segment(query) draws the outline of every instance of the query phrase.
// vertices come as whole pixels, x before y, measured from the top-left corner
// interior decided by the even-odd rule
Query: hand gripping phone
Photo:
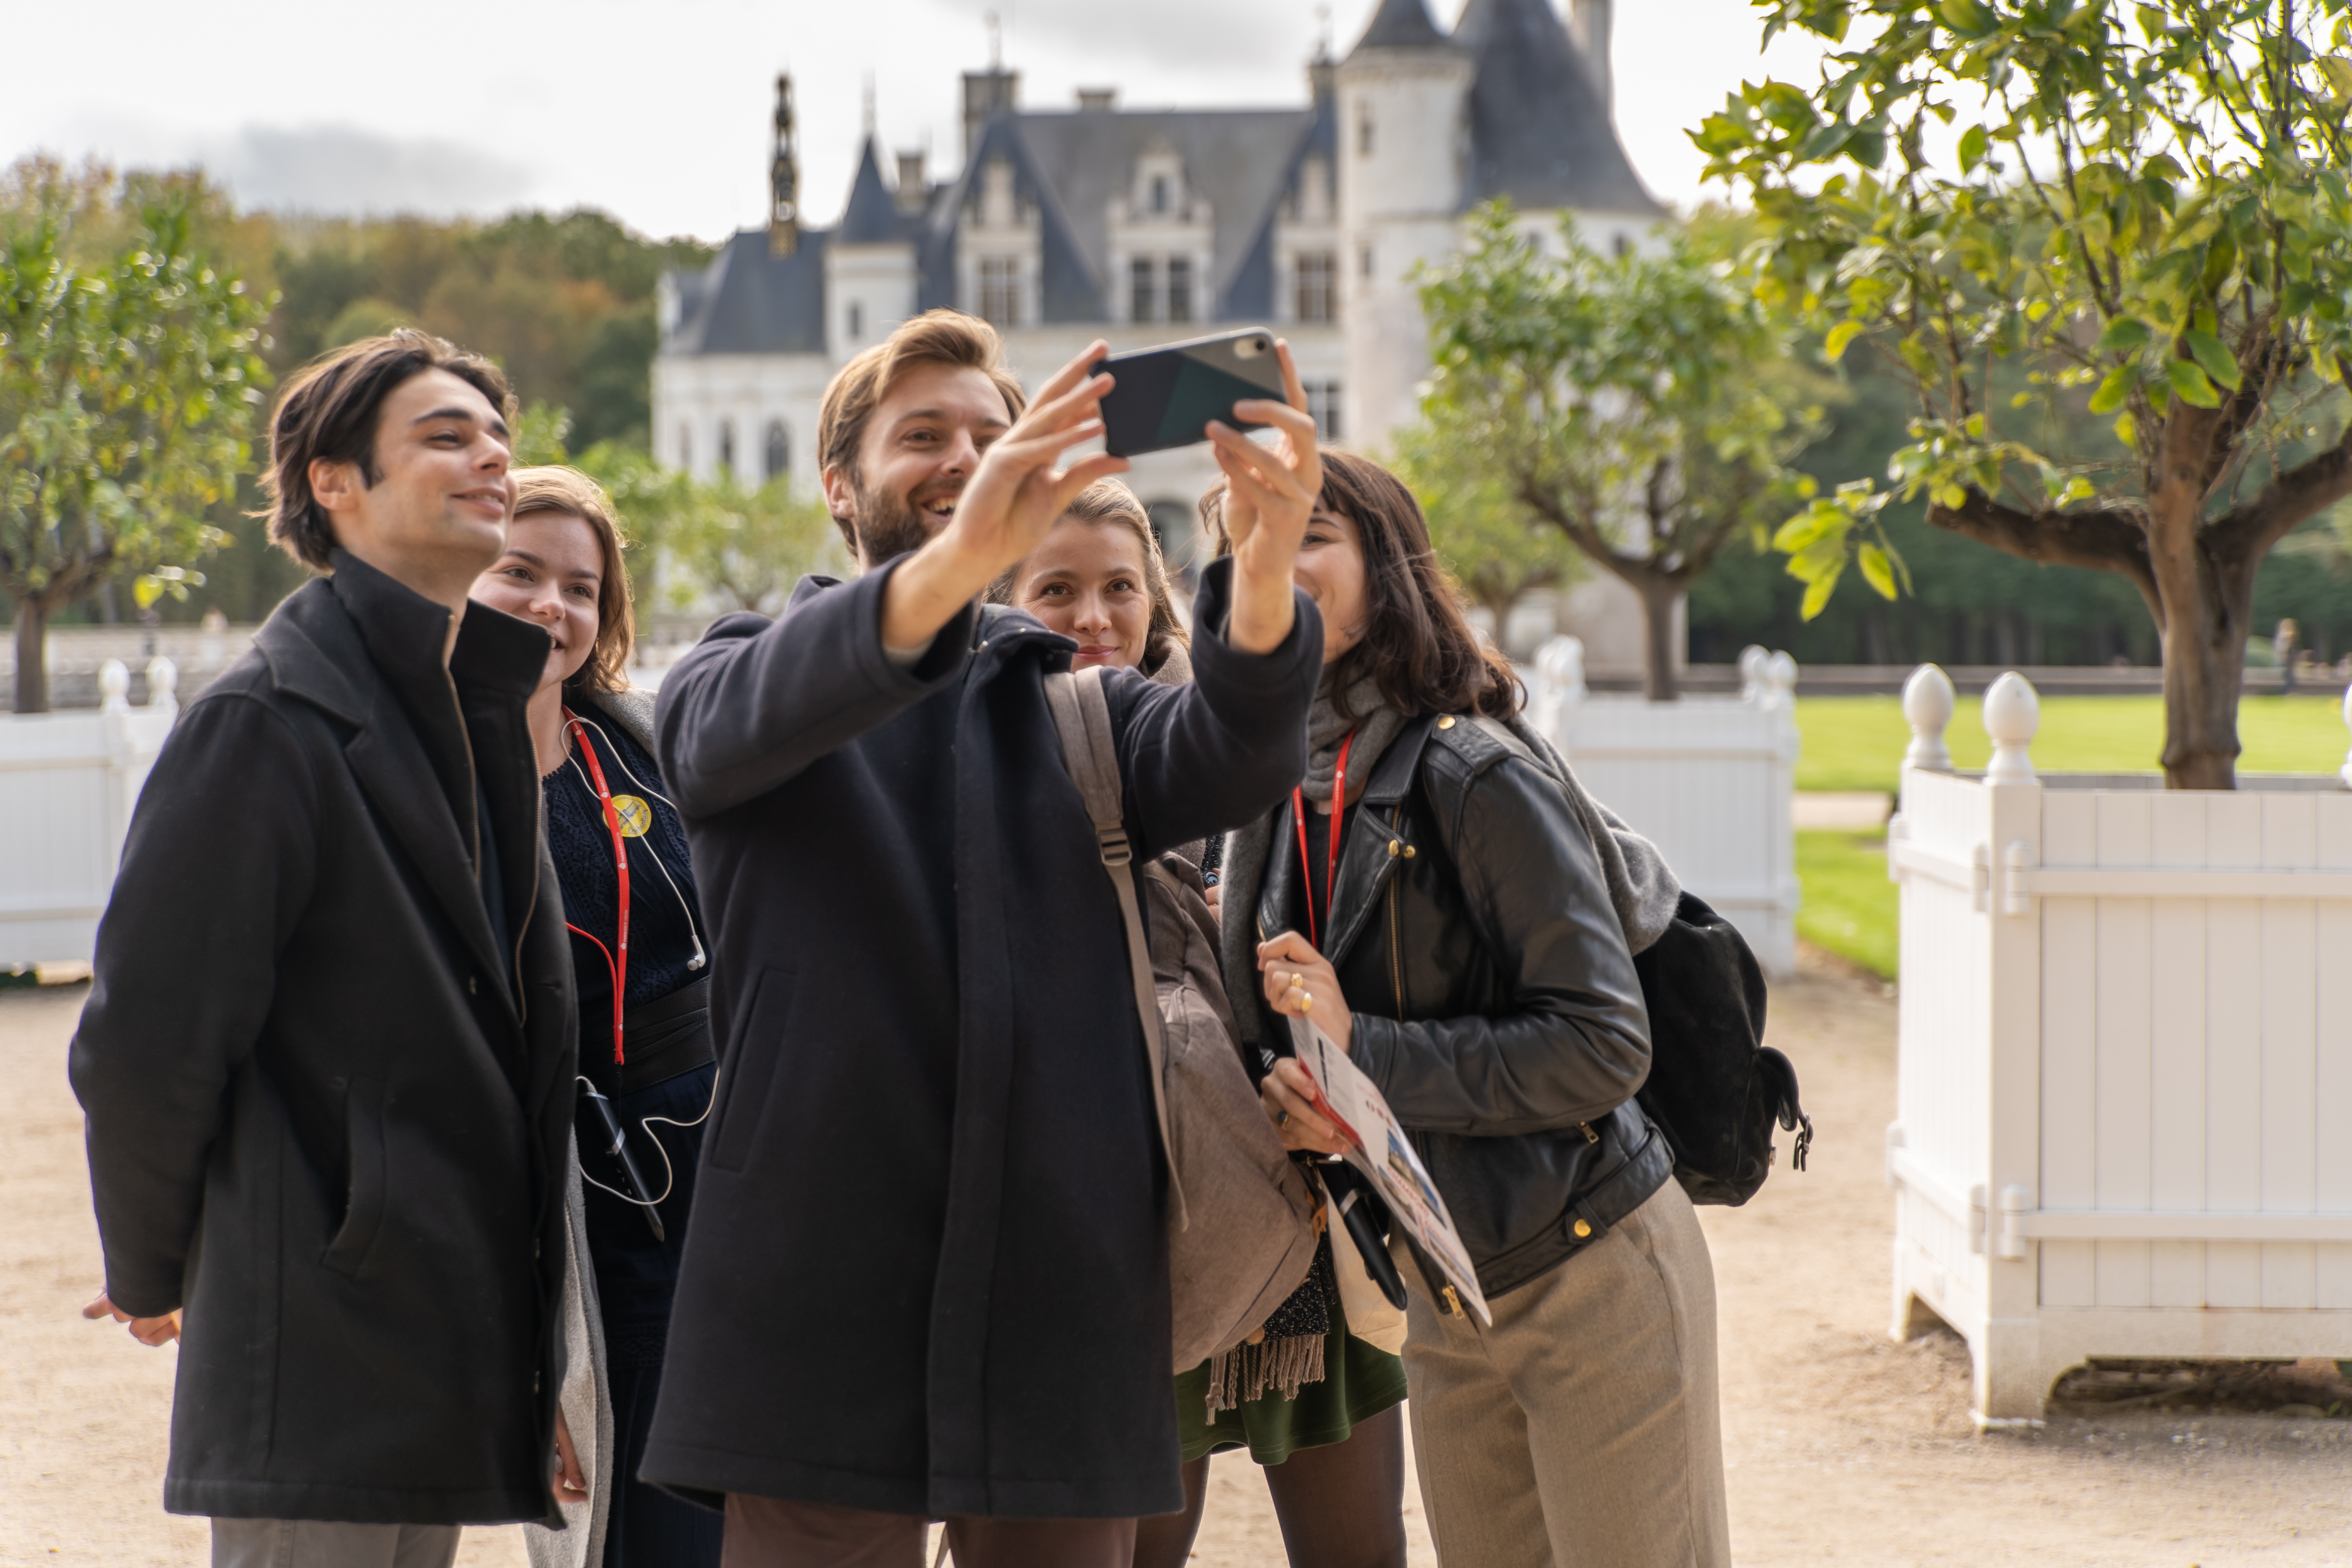
[[[1238,400],[1256,398],[1286,399],[1282,374],[1273,335],[1263,328],[1244,330],[1109,356],[1090,368],[1111,373],[1117,384],[1100,404],[1108,453],[1125,458],[1206,441],[1206,425],[1214,418],[1242,430],[1263,427],[1236,418],[1232,408]]]

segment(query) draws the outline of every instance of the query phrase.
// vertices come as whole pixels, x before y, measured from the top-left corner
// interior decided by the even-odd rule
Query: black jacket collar
[[[339,549],[334,577],[312,582],[289,598],[256,637],[279,689],[330,711],[354,729],[344,752],[366,793],[499,994],[520,1011],[510,955],[499,952],[481,893],[477,800],[487,796],[497,814],[504,901],[518,931],[536,900],[538,837],[536,763],[530,757],[521,708],[544,668],[550,642],[540,628],[478,605],[468,605],[449,666],[440,660],[451,612]],[[486,771],[477,789],[477,746],[483,742],[494,750],[478,760]]]
[[[1398,808],[1412,788],[1434,717],[1425,716],[1406,724],[1382,754],[1358,801],[1357,816],[1344,840],[1334,882],[1330,931],[1322,951],[1336,966],[1343,961],[1368,924],[1386,884],[1412,839],[1412,824]],[[1297,892],[1298,871],[1297,853],[1285,851],[1297,841],[1290,806],[1276,811],[1274,845],[1260,897],[1259,923],[1265,936],[1282,929]]]

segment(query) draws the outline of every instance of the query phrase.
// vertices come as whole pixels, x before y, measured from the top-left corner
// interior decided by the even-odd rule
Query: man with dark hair
[[[1075,645],[1021,611],[973,603],[1117,458],[1059,458],[1099,433],[1098,342],[1022,404],[985,322],[933,311],[845,367],[825,399],[824,492],[866,570],[854,584],[804,579],[781,617],[727,616],[665,679],[656,718],[663,759],[711,912],[721,1071],[644,1477],[726,1509],[729,1568],[915,1567],[926,1518],[943,1518],[961,1568],[1126,1568],[1139,1516],[1181,1508],[1161,1154],[1120,912],[1047,706],[1045,677],[1069,668]],[[1292,405],[1244,401],[1235,413],[1281,430],[1273,447],[1216,425],[1216,453],[1244,521],[1234,554],[1207,570],[1195,610],[1192,685],[1169,688],[1116,673],[1105,682],[1135,859],[1263,815],[1304,772],[1306,720],[1320,676],[1321,625],[1291,574],[1320,477],[1312,426],[1292,374]]]
[[[71,1050],[106,1265],[106,1289],[87,1315],[114,1315],[150,1345],[181,1339],[165,1507],[212,1517],[215,1568],[422,1568],[453,1562],[462,1523],[559,1520],[549,1485],[562,1373],[564,1202],[576,1047],[566,934],[539,826],[538,774],[523,710],[550,651],[542,630],[467,601],[472,581],[501,553],[509,510],[509,389],[488,363],[413,331],[356,343],[310,367],[286,390],[271,426],[272,538],[323,574],[288,597],[237,661],[181,716],[143,788],[98,942],[94,985]]]

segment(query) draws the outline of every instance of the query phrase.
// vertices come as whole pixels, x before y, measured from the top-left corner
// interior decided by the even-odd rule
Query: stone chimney
[[[963,152],[967,160],[971,156],[984,125],[997,114],[1013,110],[1017,105],[1019,73],[992,66],[988,70],[963,72]]]
[[[1115,109],[1117,95],[1116,88],[1078,88],[1076,94],[1078,110],[1083,112],[1109,112]]]
[[[1605,111],[1613,119],[1613,74],[1611,55],[1612,0],[1570,0],[1568,29],[1584,59]]]
[[[926,153],[921,150],[900,150],[896,155],[897,174],[897,203],[901,211],[920,211],[927,205],[929,193],[925,179]]]
[[[793,96],[790,76],[781,74],[777,77],[772,176],[772,202],[769,229],[771,255],[785,258],[796,252],[798,233],[797,168]]]

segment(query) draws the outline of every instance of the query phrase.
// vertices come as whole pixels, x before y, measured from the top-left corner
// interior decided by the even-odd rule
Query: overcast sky
[[[1001,13],[1005,62],[1022,73],[1025,105],[1066,106],[1077,86],[1113,86],[1130,105],[1281,105],[1305,101],[1304,67],[1324,26],[1305,0],[667,0],[658,6],[610,0],[484,0],[451,10],[318,5],[317,0],[112,0],[100,30],[78,5],[11,6],[9,89],[0,97],[0,153],[98,154],[129,165],[202,161],[248,205],[339,212],[499,213],[519,205],[597,205],[647,233],[715,237],[763,220],[771,85],[778,69],[793,73],[800,104],[803,210],[812,225],[829,225],[845,199],[871,81],[880,137],[888,147],[929,147],[935,171],[954,166],[960,143],[958,72],[987,63],[987,13]],[[1683,134],[1740,81],[1765,73],[1755,47],[1759,29],[1745,0],[1619,0],[1615,23],[1616,113],[1628,153],[1655,195],[1682,205],[1698,198],[1701,161]],[[1328,27],[1342,53],[1364,26],[1374,0],[1332,0]],[[1783,38],[1769,68],[1785,79],[1811,80],[1811,50]],[[1433,15],[1450,26],[1459,0],[1433,0]]]

